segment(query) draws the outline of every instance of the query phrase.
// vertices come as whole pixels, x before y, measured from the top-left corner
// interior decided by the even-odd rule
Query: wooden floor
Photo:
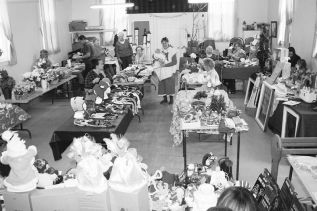
[[[172,115],[170,105],[159,105],[160,99],[152,88],[146,86],[143,104],[145,115],[141,115],[142,123],[138,122],[137,118],[133,119],[127,131],[126,136],[131,143],[131,147],[137,148],[139,154],[144,158],[144,162],[149,166],[150,173],[163,167],[172,173],[180,173],[183,167],[182,146],[173,147],[172,137],[169,132]],[[28,140],[26,144],[32,144],[38,147],[38,156],[47,160],[51,166],[59,170],[65,171],[76,164],[67,158],[65,152],[62,160],[55,162],[49,144],[53,131],[57,128],[73,114],[68,100],[58,100],[52,105],[50,99],[44,98],[33,102],[25,109],[31,114],[32,118],[23,125],[32,131],[33,140]],[[270,169],[270,162],[271,156],[270,149],[271,139],[273,135],[270,131],[263,133],[259,128],[254,119],[242,113],[242,117],[248,122],[250,128],[250,132],[241,135],[240,174],[240,179],[248,181],[253,185],[259,173],[265,168]],[[224,142],[215,142],[215,137],[207,135],[202,135],[199,142],[197,134],[191,134],[188,140],[188,163],[200,163],[204,154],[212,151],[218,157],[224,156]],[[229,96],[239,109],[243,110],[243,101],[244,95],[240,93]],[[233,141],[233,145],[228,147],[228,154],[234,163],[234,171],[236,160],[236,137],[234,136]],[[279,185],[283,180],[288,174],[288,167],[285,161],[281,162],[279,177]]]

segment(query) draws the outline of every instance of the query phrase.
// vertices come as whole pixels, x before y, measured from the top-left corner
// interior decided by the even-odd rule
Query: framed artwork
[[[271,37],[273,38],[277,38],[277,21],[271,21]]]
[[[263,81],[261,91],[260,97],[256,113],[256,115],[255,119],[258,124],[263,131],[265,131],[267,127],[268,121],[270,115],[273,102],[274,98],[274,94],[275,90],[274,87],[265,81]]]

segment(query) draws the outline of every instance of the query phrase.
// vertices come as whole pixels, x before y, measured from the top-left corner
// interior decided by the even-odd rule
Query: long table
[[[224,134],[226,138],[228,133],[232,133],[237,135],[237,149],[236,178],[238,181],[239,175],[239,169],[240,147],[241,133],[246,133],[250,129],[247,127],[236,128],[230,130],[226,128],[220,128],[219,125],[203,126],[197,124],[185,125],[183,119],[179,116],[178,112],[178,108],[181,104],[183,102],[187,100],[192,100],[194,96],[198,90],[179,91],[176,96],[174,105],[173,106],[173,117],[171,126],[170,130],[173,136],[173,140],[175,145],[182,143],[183,148],[184,168],[184,172],[187,179],[187,152],[186,139],[187,133],[192,132],[196,133],[217,134]],[[225,102],[227,98],[228,105],[232,106],[232,102],[223,90],[219,90],[225,95]],[[224,140],[225,146],[225,156],[227,156],[227,140]]]
[[[103,138],[111,137],[110,136],[111,133],[114,133],[118,135],[124,135],[133,117],[132,111],[129,108],[127,114],[119,115],[118,118],[112,123],[116,126],[112,128],[102,128],[83,126],[84,127],[74,125],[74,119],[75,118],[71,117],[67,120],[54,131],[51,139],[50,144],[53,154],[55,160],[58,160],[62,158],[62,154],[72,142],[74,137],[80,137],[86,134],[92,135],[97,143],[104,143]]]
[[[287,159],[288,161],[291,166],[291,173],[293,169],[302,184],[305,188],[314,202],[316,205],[317,203],[317,182],[316,178],[312,178],[314,177],[309,173],[306,171],[301,169],[297,166],[295,164],[292,158],[295,158],[296,160],[296,156],[290,156],[292,157],[287,157]]]
[[[298,137],[317,137],[317,132],[316,128],[317,122],[317,112],[311,109],[317,106],[317,104],[309,104],[303,102],[299,104],[294,106],[287,106],[288,108],[292,110],[297,114],[299,115],[299,123],[298,127],[297,134],[294,134]],[[270,118],[268,123],[268,127],[275,133],[281,135],[282,128],[283,110],[286,105],[285,104],[284,106],[282,101],[280,101],[272,116]],[[292,118],[288,117],[287,116],[286,136],[288,136],[294,132],[295,130],[295,122]]]
[[[250,66],[246,67],[240,66],[242,67],[232,67],[228,68],[222,67],[218,67],[218,69],[216,65],[216,70],[221,80],[224,79],[233,79],[248,80],[251,75],[258,72],[260,70],[259,66]]]
[[[78,76],[72,75],[70,77],[63,79],[56,84],[53,84],[48,87],[48,89],[40,89],[36,90],[33,94],[24,99],[18,100],[14,99],[6,100],[0,100],[0,102],[2,102],[14,104],[20,105],[23,104],[27,104],[31,102],[33,100],[53,90],[66,83],[68,86],[68,82],[72,80]],[[54,102],[54,98],[52,96],[52,103]],[[68,88],[67,89],[68,91]]]

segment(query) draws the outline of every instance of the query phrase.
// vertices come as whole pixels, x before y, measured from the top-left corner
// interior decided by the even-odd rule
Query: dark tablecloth
[[[310,104],[302,102],[301,104],[294,106],[288,106],[293,110],[298,114],[299,114],[300,118],[297,134],[298,137],[317,137],[317,112],[311,109],[317,106],[316,104]],[[271,118],[269,119],[268,126],[274,133],[281,135],[282,128],[283,110],[285,105],[281,104],[284,102],[279,102],[279,103]],[[295,118],[292,118],[289,114],[287,119],[286,134],[285,132],[286,137],[293,136],[294,136],[295,127],[296,123],[295,122]]]
[[[225,68],[216,66],[216,70],[221,80],[222,79],[233,79],[248,80],[251,75],[259,71],[260,70],[259,66],[240,67]]]
[[[72,142],[74,137],[81,137],[87,133],[95,138],[96,143],[103,143],[103,138],[111,137],[110,136],[111,133],[114,133],[118,135],[124,135],[133,117],[132,111],[129,109],[127,114],[121,115],[113,122],[116,127],[107,129],[107,128],[86,127],[82,127],[74,125],[74,121],[73,117],[70,118],[58,128],[54,132],[51,139],[50,144],[53,154],[55,160],[58,160],[62,158],[62,154]]]

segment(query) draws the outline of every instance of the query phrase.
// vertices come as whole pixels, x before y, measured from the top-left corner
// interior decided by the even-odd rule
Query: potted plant
[[[11,99],[12,91],[15,85],[15,80],[11,77],[8,75],[7,71],[3,69],[3,70],[0,71],[0,86],[5,99]]]

